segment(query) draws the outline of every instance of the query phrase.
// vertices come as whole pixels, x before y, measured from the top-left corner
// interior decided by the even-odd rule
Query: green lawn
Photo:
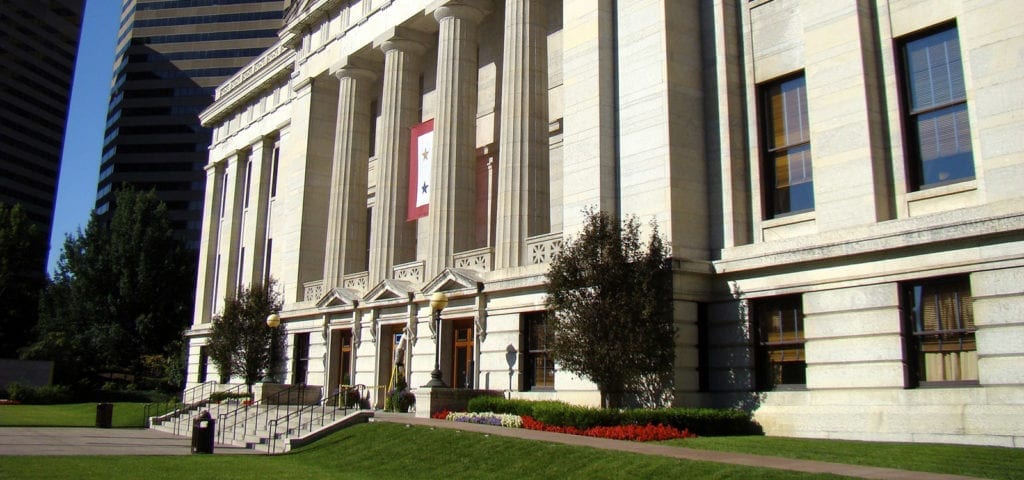
[[[376,423],[359,425],[340,431],[312,445],[287,455],[269,457],[244,455],[152,457],[0,457],[0,479],[46,479],[57,478],[106,479],[133,478],[157,479],[208,478],[220,480],[266,478],[283,479],[335,478],[465,479],[602,478],[656,479],[667,478],[757,478],[762,479],[817,478],[823,477],[783,471],[679,460],[547,443],[426,427],[407,427],[399,424]]]
[[[75,427],[94,427],[96,418],[96,403],[81,403],[79,404],[47,405],[0,405],[0,426],[52,426]],[[112,422],[112,427],[141,427],[144,423],[144,403],[114,403]]]
[[[867,442],[834,440],[803,439],[756,436],[741,437],[705,437],[693,439],[681,439],[661,442],[669,445],[700,449],[746,453],[850,464],[874,466],[920,471],[963,475],[996,479],[1024,479],[1024,449],[954,445]]]
[[[766,478],[789,478],[790,473],[774,471],[756,472],[745,468],[674,460],[455,432],[444,429],[412,428],[389,424],[371,424],[344,430],[291,455],[271,457],[238,456],[190,457],[4,457],[0,464],[0,478],[44,478],[48,476],[86,478],[180,478],[180,473],[211,471],[216,479],[273,475],[285,478],[305,478],[326,474],[351,478],[402,476],[416,478],[530,477],[637,478],[691,476],[726,478],[770,475]],[[747,437],[707,437],[669,441],[664,444],[690,448],[736,452],[1002,479],[1024,479],[1024,449],[946,445],[881,443],[751,436]],[[96,403],[40,406],[32,405],[0,406],[0,426],[94,426]],[[115,403],[113,421],[114,427],[135,427],[142,424],[144,403]]]

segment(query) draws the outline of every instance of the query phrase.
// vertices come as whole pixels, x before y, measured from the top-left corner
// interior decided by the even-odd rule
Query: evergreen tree
[[[271,281],[266,285],[256,284],[242,290],[233,298],[226,299],[223,314],[214,317],[208,347],[210,357],[220,371],[242,376],[250,392],[253,384],[265,376],[274,376],[283,350],[283,337],[280,332],[280,328],[272,328],[266,324],[267,317],[281,310],[282,300],[274,287],[275,283]]]
[[[653,222],[651,238],[645,249],[639,239],[639,226],[635,218],[630,218],[620,226],[607,213],[588,210],[585,227],[579,237],[566,243],[550,265],[546,285],[551,352],[560,368],[589,379],[600,389],[603,406],[613,408],[623,407],[627,391],[642,397],[662,399],[670,389],[674,358],[674,327],[672,322],[671,270],[666,249]]]
[[[12,207],[0,203],[0,358],[16,358],[18,350],[31,343],[33,329],[37,323],[39,295],[45,284],[45,263],[40,263],[40,259],[44,259],[47,242],[37,225],[31,222],[17,203]]]
[[[128,187],[117,193],[114,213],[108,225],[93,215],[84,230],[66,238],[55,276],[44,292],[40,307],[39,340],[28,353],[29,358],[55,359],[57,382],[66,384],[93,379],[99,373],[117,373],[129,375],[137,380],[146,375],[161,374],[146,367],[158,363],[153,357],[179,358],[183,332],[190,323],[194,290],[194,259],[173,234],[166,208],[152,192],[140,193]]]

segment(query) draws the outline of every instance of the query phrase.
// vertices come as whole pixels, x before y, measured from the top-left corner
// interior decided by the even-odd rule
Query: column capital
[[[423,32],[404,27],[395,26],[390,28],[374,40],[373,46],[385,53],[392,50],[399,50],[403,52],[417,55],[423,53],[428,47],[434,43],[434,36]]]
[[[426,10],[432,13],[435,18],[439,22],[446,18],[453,17],[462,20],[469,21],[475,24],[482,20],[492,9],[491,0],[439,0]]]
[[[332,66],[330,73],[339,79],[346,78],[352,78],[358,80],[365,80],[369,82],[375,81],[378,77],[378,69],[376,63],[359,57],[348,56],[343,58]]]

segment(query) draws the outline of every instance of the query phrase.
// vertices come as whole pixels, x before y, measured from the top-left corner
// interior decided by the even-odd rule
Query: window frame
[[[753,328],[755,353],[755,386],[757,391],[767,391],[802,390],[806,389],[806,347],[805,320],[801,294],[755,299],[751,310],[754,314]],[[790,363],[803,363],[802,382],[783,383],[775,381],[775,364],[772,360],[772,352],[778,350],[793,350],[798,347],[800,351],[799,357],[804,361]],[[785,309],[792,309],[794,316],[794,320],[799,320],[799,330],[794,328],[793,335],[796,339],[773,341],[769,341],[765,327],[768,312],[777,311],[781,313]],[[780,322],[780,330],[785,331],[784,320]]]
[[[293,334],[293,343],[292,348],[293,352],[292,359],[292,385],[305,385],[308,380],[308,368],[310,357],[310,332],[301,332]]]
[[[521,346],[522,358],[522,364],[520,370],[523,377],[522,384],[522,391],[555,391],[555,365],[547,344],[548,333],[547,328],[549,324],[546,312],[530,312],[522,314],[522,342]],[[540,359],[545,378],[542,383],[538,384],[536,364]],[[543,329],[539,337],[534,335],[539,324]],[[542,343],[538,345],[534,341],[536,340]],[[551,381],[546,381],[549,376]]]
[[[969,118],[970,111],[967,100],[966,84],[962,98],[955,100],[951,100],[915,110],[912,106],[912,99],[908,44],[942,34],[950,30],[954,31],[960,51],[960,75],[964,76],[962,48],[959,41],[959,27],[954,21],[939,24],[901,36],[895,40],[895,49],[899,106],[903,131],[903,145],[906,173],[906,184],[908,191],[915,192],[948,185],[975,180],[977,176],[977,170],[974,162],[973,135]],[[928,183],[924,177],[925,165],[922,156],[917,120],[919,117],[952,109],[962,105],[967,119],[967,132],[970,137],[967,144],[971,146],[969,162],[971,175]]]
[[[761,154],[762,178],[762,196],[764,216],[767,219],[779,218],[814,211],[815,207],[813,172],[813,156],[811,150],[809,112],[806,93],[806,73],[801,70],[759,84],[757,90]],[[771,98],[773,89],[798,79],[803,80],[803,93],[802,100],[807,116],[800,119],[806,127],[806,140],[777,145],[773,144],[772,134],[775,128]],[[776,167],[778,159],[787,152],[799,150],[806,147],[809,156],[808,169],[811,173],[808,183],[810,188],[810,206],[803,208],[781,208],[777,203],[778,193]],[[787,187],[792,188],[792,182]]]
[[[959,336],[958,342],[962,345],[967,342],[973,345],[973,349],[961,349],[956,352],[975,352],[974,371],[978,370],[976,327],[973,311],[973,297],[969,275],[957,275],[904,282],[900,284],[900,296],[901,323],[904,340],[904,362],[906,366],[906,384],[907,388],[930,387],[973,386],[980,384],[978,379],[927,380],[928,376],[927,367],[923,359],[924,349],[922,345],[923,337],[940,337],[939,344],[941,349],[943,337],[952,336]],[[924,325],[925,319],[919,317],[916,299],[915,288],[942,285],[952,290],[956,304],[956,322],[962,328],[946,329],[937,329],[932,333],[921,333],[932,331],[917,328],[919,324]],[[960,318],[963,302],[962,297],[957,296],[960,290],[967,293],[968,304],[965,308],[969,311],[970,318],[966,320]],[[941,308],[935,307],[939,314],[936,323],[937,328],[942,322]],[[969,321],[970,327],[964,324]]]

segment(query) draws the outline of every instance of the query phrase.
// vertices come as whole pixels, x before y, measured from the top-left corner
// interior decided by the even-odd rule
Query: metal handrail
[[[218,413],[217,420],[218,428],[217,432],[219,440],[223,443],[228,418],[231,417],[232,435],[231,440],[236,440],[239,427],[238,414],[242,414],[241,427],[243,434],[248,433],[250,420],[252,420],[252,434],[257,433],[260,423],[259,418],[262,412],[265,416],[264,427],[269,424],[270,405],[285,406],[286,408],[291,406],[290,397],[297,389],[306,387],[302,385],[292,385],[287,388],[267,398],[244,405],[224,413]],[[287,395],[287,402],[281,403],[281,397]]]
[[[210,388],[211,392],[216,388],[217,382],[213,381],[208,381],[195,386],[182,392],[181,400],[175,397],[164,402],[147,403],[144,407],[144,422],[148,423],[151,413],[159,411],[161,416],[165,415],[170,416],[177,416],[184,412],[202,404],[202,400],[198,404],[195,400],[197,396],[201,399],[208,399],[210,397],[205,393],[207,388]],[[175,434],[179,433],[177,425],[175,428]]]
[[[347,400],[349,392],[359,392],[365,390],[365,386],[361,385],[342,386],[332,395],[323,399],[318,405],[305,405],[295,412],[290,412],[285,416],[271,420],[268,424],[268,428],[271,442],[268,446],[268,455],[272,455],[276,450],[277,430],[283,420],[285,433],[291,431],[292,418],[296,416],[296,431],[301,432],[303,428],[303,415],[308,412],[309,416],[307,424],[310,431],[314,423],[313,412],[316,408],[320,409],[320,427],[324,426],[328,405],[330,405],[331,422],[335,421],[337,412],[340,407],[347,416],[349,407]],[[362,395],[356,401],[356,410],[361,409]]]

